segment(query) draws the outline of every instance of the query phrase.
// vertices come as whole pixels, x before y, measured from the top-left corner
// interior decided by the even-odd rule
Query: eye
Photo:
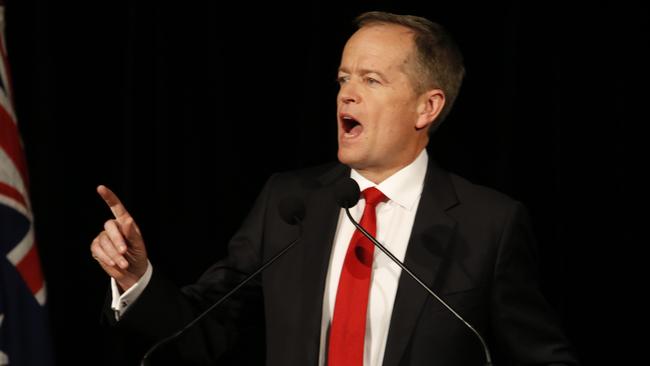
[[[381,82],[378,80],[374,78],[370,77],[365,77],[364,81],[365,79],[366,84],[371,85],[369,86],[381,85]]]
[[[341,75],[336,78],[337,83],[340,85],[341,85],[349,81],[350,77],[346,75]]]

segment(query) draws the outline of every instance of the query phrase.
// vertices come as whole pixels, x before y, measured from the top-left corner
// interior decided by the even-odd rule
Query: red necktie
[[[363,366],[364,343],[366,328],[367,311],[374,249],[374,245],[360,231],[355,230],[348,248],[339,281],[329,337],[328,366]],[[361,193],[365,199],[365,207],[360,223],[372,236],[376,236],[376,205],[386,199],[383,193],[372,186]]]

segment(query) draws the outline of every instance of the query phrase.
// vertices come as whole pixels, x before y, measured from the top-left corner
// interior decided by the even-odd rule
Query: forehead
[[[343,51],[342,60],[342,67],[352,67],[356,66],[373,67],[392,67],[404,65],[413,49],[414,44],[413,39],[413,32],[409,29],[403,26],[390,24],[377,24],[363,27],[353,34],[347,42]]]

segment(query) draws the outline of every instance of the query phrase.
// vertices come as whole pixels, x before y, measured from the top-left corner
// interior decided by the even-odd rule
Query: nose
[[[358,87],[351,81],[347,81],[346,83],[341,84],[338,95],[338,99],[340,103],[347,104],[355,104],[361,102],[361,97],[358,91]]]

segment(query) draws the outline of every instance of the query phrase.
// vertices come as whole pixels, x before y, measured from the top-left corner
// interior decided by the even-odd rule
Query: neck
[[[371,181],[376,184],[379,184],[405,167],[412,163],[420,154],[424,148],[421,148],[414,154],[409,157],[411,158],[400,163],[393,165],[389,167],[384,167],[376,168],[378,167],[355,168],[356,171],[365,178]]]
[[[376,184],[379,184],[394,174],[408,164],[401,166],[388,170],[375,171],[371,169],[357,169],[357,172],[367,179],[371,181]]]

